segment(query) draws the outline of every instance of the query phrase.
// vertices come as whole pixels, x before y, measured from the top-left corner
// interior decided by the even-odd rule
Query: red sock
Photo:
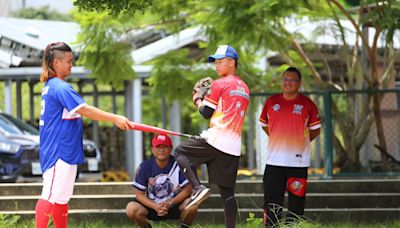
[[[54,227],[57,228],[66,228],[68,223],[68,204],[57,204],[56,202],[53,206],[51,211],[53,219]]]
[[[36,213],[35,216],[36,224],[36,228],[47,228],[48,226],[49,217],[50,217],[53,204],[52,204],[48,201],[41,199],[40,198],[37,202],[35,209]]]

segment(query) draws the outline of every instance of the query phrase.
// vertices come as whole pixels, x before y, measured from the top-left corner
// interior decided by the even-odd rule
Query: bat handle
[[[181,133],[180,136],[182,136],[190,138],[194,137],[194,136],[189,134]]]

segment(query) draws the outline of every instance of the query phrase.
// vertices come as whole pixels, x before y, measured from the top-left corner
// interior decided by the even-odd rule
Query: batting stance
[[[42,72],[40,80],[45,83],[42,92],[40,124],[40,161],[43,174],[43,186],[41,196],[36,205],[36,228],[48,227],[49,216],[53,216],[53,223],[56,228],[60,228],[67,227],[68,218],[68,202],[73,192],[74,184],[77,172],[77,165],[84,162],[82,135],[82,124],[81,115],[82,115],[94,120],[111,122],[121,129],[129,129],[129,121],[126,117],[106,112],[92,106],[86,104],[82,98],[73,88],[70,84],[63,80],[70,75],[72,66],[73,58],[72,49],[65,43],[59,42],[48,44],[44,52],[44,61],[42,67]]]
[[[196,167],[203,163],[207,164],[209,176],[209,182],[218,185],[223,202],[225,217],[225,223],[226,227],[235,227],[237,208],[234,192],[235,185],[239,160],[241,152],[241,133],[244,120],[249,101],[249,90],[247,86],[236,73],[237,65],[239,56],[233,47],[226,45],[221,45],[217,50],[215,54],[208,57],[208,60],[215,63],[217,73],[221,78],[212,82],[211,87],[207,95],[203,99],[200,95],[198,89],[193,95],[193,101],[196,106],[203,117],[207,119],[211,118],[210,127],[201,134],[202,139],[190,139],[184,142],[175,149],[175,157],[179,165],[186,175],[193,188],[192,199],[188,206],[198,205],[208,197],[211,190],[201,185],[196,173]]]
[[[301,73],[295,67],[289,67],[283,74],[281,81],[281,86],[283,93],[272,96],[266,101],[259,119],[264,130],[269,136],[267,160],[263,181],[264,187],[264,222],[266,227],[272,226],[277,223],[281,215],[285,190],[287,190],[289,195],[288,202],[289,217],[288,221],[292,220],[304,214],[305,201],[307,181],[307,173],[310,162],[310,142],[319,135],[321,126],[317,108],[313,101],[303,95],[299,94],[299,89],[301,85]]]

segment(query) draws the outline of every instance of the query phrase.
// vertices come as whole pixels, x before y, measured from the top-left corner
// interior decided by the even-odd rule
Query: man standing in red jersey
[[[274,95],[267,99],[263,108],[260,118],[260,122],[263,129],[269,137],[267,160],[263,179],[264,191],[264,223],[267,228],[276,225],[281,217],[285,191],[288,191],[288,208],[289,214],[287,222],[293,221],[304,214],[305,201],[307,181],[307,173],[310,162],[311,153],[310,150],[310,142],[320,134],[320,130],[321,124],[318,115],[318,109],[312,100],[298,92],[301,85],[301,73],[296,67],[289,67],[283,74],[281,81],[281,86],[283,93]]]

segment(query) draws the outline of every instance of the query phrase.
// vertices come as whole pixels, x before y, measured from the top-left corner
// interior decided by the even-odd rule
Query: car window
[[[19,119],[7,114],[3,113],[1,113],[0,116],[2,116],[14,124],[22,133],[26,134],[35,135],[39,135],[39,133],[38,129],[37,129],[31,125],[30,125]]]
[[[1,130],[10,134],[14,134],[19,135],[23,133],[11,122],[6,118],[4,116],[0,115],[0,128],[3,129]]]

